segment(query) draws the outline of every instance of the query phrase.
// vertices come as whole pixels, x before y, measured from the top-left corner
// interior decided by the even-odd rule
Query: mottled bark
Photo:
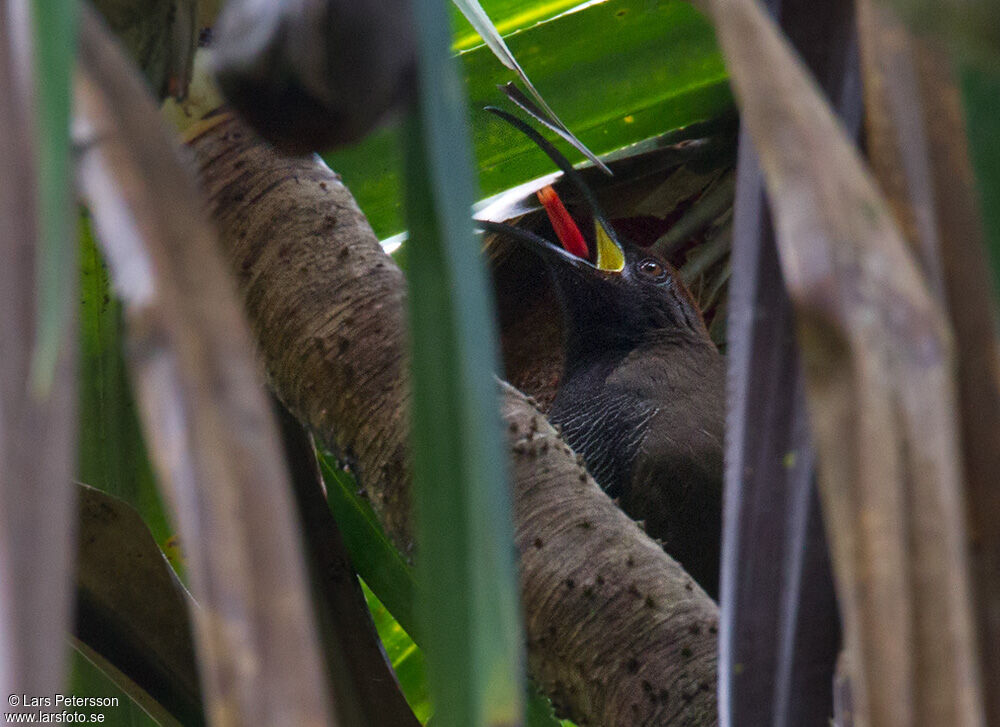
[[[199,166],[199,174],[244,301],[272,386],[289,410],[309,425],[322,443],[350,465],[366,489],[387,530],[402,550],[410,549],[408,502],[406,483],[406,406],[409,397],[404,374],[405,282],[401,271],[383,251],[346,186],[318,159],[281,157],[233,117],[224,117],[192,142]]]
[[[243,296],[271,384],[287,406],[354,469],[392,538],[405,550],[411,550],[406,443],[408,392],[405,358],[405,282],[400,271],[383,251],[346,187],[318,158],[281,158],[230,115],[218,113],[188,130],[200,177]],[[716,606],[680,568],[606,497],[529,399],[504,385],[501,408],[509,429],[517,542],[521,555],[521,579],[531,671],[567,716],[589,725],[715,725],[715,682]]]

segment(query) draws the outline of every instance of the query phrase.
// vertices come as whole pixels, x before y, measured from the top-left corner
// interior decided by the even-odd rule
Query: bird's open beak
[[[569,214],[553,187],[547,186],[537,193],[538,199],[545,209],[554,230],[563,248],[551,247],[560,252],[565,257],[569,257],[577,264],[584,263],[601,271],[618,273],[623,269],[625,260],[623,250],[610,231],[606,230],[599,220],[595,219],[595,245],[596,249],[593,261],[586,241],[575,222]]]

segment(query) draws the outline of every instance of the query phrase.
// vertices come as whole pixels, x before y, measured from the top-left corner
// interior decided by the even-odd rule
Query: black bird
[[[717,595],[720,551],[725,368],[723,359],[709,337],[699,310],[673,268],[659,256],[615,235],[592,194],[566,159],[530,126],[501,110],[490,109],[533,139],[559,165],[589,203],[594,220],[594,258],[568,214],[547,194],[539,194],[566,249],[526,230],[495,223],[481,223],[483,228],[521,240],[544,261],[553,279],[562,307],[565,365],[548,417],[561,427],[567,442],[584,457],[589,472],[632,518],[646,521],[646,530],[713,596]]]

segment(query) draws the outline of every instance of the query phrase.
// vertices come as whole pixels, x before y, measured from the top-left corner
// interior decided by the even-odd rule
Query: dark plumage
[[[606,272],[550,254],[545,255],[559,291],[566,333],[565,369],[548,418],[561,426],[568,443],[585,458],[589,471],[610,496],[619,497],[622,508],[636,519],[645,519],[648,534],[664,541],[664,547],[711,594],[717,593],[721,528],[722,446],[724,423],[724,361],[706,333],[699,313],[670,267],[650,253],[625,245],[625,265],[620,273]]]
[[[484,223],[484,227],[521,240],[542,259],[552,275],[561,304],[565,339],[565,368],[548,418],[561,426],[567,442],[583,456],[594,479],[635,519],[645,520],[648,534],[664,542],[664,546],[711,595],[717,594],[721,529],[722,462],[724,419],[724,361],[707,334],[701,315],[673,268],[652,252],[617,238],[591,194],[564,158],[533,129],[507,113],[494,111],[532,138],[557,163],[590,203],[595,223],[593,260],[575,255],[540,236],[503,225]],[[557,230],[567,225],[566,220],[553,220]],[[551,217],[560,213],[546,205]]]

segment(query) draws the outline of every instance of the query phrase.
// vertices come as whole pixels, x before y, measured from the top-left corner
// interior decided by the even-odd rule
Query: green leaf
[[[37,204],[39,243],[36,260],[37,304],[35,347],[32,364],[32,388],[37,395],[46,396],[53,380],[57,358],[73,302],[65,293],[72,288],[72,279],[75,274],[75,246],[71,214],[71,172],[70,149],[71,81],[76,45],[76,2],[72,0],[34,0],[32,4],[36,126]]]
[[[550,0],[541,2],[534,0],[484,0],[481,4],[493,22],[493,26],[503,35],[532,26],[578,7],[582,4],[581,0]],[[484,40],[457,6],[453,6],[452,18],[453,36],[452,48],[456,51],[464,51],[483,44]]]
[[[79,375],[79,422],[77,476],[79,480],[126,501],[139,512],[162,548],[172,533],[151,467],[140,427],[123,354],[123,325],[121,305],[110,289],[108,273],[97,249],[87,219],[81,216],[79,226],[80,302],[79,325],[80,344]]]
[[[591,162],[607,174],[611,174],[603,162],[581,143],[562,122],[540,94],[508,47],[478,0],[453,0],[454,4],[458,7],[499,61],[507,68],[515,72],[541,111],[546,122]]]
[[[710,23],[687,3],[676,0],[609,0],[565,15],[566,3],[554,2],[538,6],[529,0],[501,0],[483,4],[503,33],[514,23],[523,23],[524,29],[506,37],[507,44],[543,95],[577,137],[599,155],[669,131],[718,116],[732,107],[727,75]],[[516,79],[514,73],[499,66],[487,46],[480,46],[460,54],[461,69],[466,81],[481,195],[488,196],[550,171],[550,164],[528,141],[481,111],[484,106],[504,101],[496,86]],[[345,178],[380,238],[402,231],[399,128],[394,126],[375,133],[359,145],[327,155],[328,162]],[[582,159],[568,148],[570,159]]]
[[[413,403],[412,410],[413,495],[418,549],[418,613],[427,632],[424,646],[437,727],[516,724],[522,722],[524,674],[511,515],[494,375],[497,365],[491,291],[468,216],[474,195],[469,134],[461,104],[463,91],[450,54],[445,8],[434,0],[417,0],[414,5],[418,42],[418,111],[407,118],[405,139],[407,216],[410,232],[408,263]]]
[[[573,727],[573,723],[568,721],[561,721],[556,718],[551,702],[534,686],[529,686],[525,722],[526,727],[557,727],[561,724],[565,727]]]
[[[358,494],[357,484],[352,475],[339,469],[329,454],[319,453],[329,503],[355,568],[362,580],[362,584],[377,630],[409,704],[420,721],[425,724],[432,711],[428,695],[423,654],[417,645],[423,637],[413,618],[414,581],[411,570],[400,553],[388,540],[368,502]],[[551,702],[533,686],[529,686],[527,697],[526,727],[556,727],[561,723],[553,716]],[[563,720],[562,724],[572,727],[572,723]]]
[[[125,502],[91,487],[77,485],[79,504],[76,586],[76,614],[74,646],[145,711],[163,725],[204,725],[205,721],[189,612],[190,598],[165,559],[138,513]]]
[[[432,711],[427,685],[423,653],[388,610],[366,584],[362,583],[363,588],[376,628],[385,648],[386,655],[396,672],[400,685],[409,705],[421,723],[426,723]]]
[[[983,223],[992,261],[994,291],[1000,291],[1000,142],[1000,73],[990,73],[970,66],[963,71],[961,79],[967,117],[970,154],[978,182]]]
[[[70,691],[76,697],[118,699],[118,705],[110,707],[89,707],[75,708],[74,711],[86,715],[87,720],[99,721],[107,727],[157,727],[158,723],[150,717],[122,690],[76,648],[71,652],[71,668]]]
[[[338,469],[331,461],[330,455],[320,455],[319,459],[327,491],[328,503],[343,537],[353,565],[358,574],[378,596],[395,618],[414,639],[421,640],[419,624],[413,614],[415,594],[415,582],[410,569],[403,557],[386,536],[367,502],[357,494],[358,489],[353,476]]]

